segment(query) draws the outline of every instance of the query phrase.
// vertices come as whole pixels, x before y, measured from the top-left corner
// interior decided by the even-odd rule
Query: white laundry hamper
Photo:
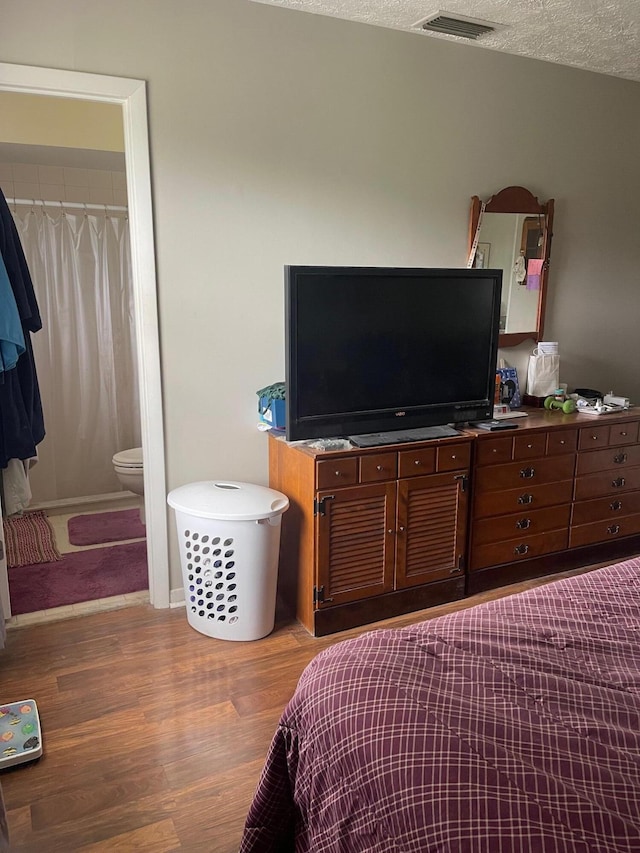
[[[174,509],[180,550],[188,623],[198,631],[213,638],[242,641],[259,639],[270,633],[274,628],[280,536],[282,515],[289,505],[289,500],[284,494],[263,486],[233,481],[203,481],[182,486],[171,491],[168,496],[168,504]]]

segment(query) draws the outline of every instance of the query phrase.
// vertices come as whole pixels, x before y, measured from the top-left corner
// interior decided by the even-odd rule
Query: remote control
[[[472,422],[470,426],[490,431],[494,431],[516,429],[518,428],[518,424],[504,420],[488,420],[486,421]]]

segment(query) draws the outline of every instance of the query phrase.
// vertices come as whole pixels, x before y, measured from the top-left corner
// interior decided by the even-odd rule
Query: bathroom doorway
[[[169,603],[169,583],[166,521],[164,454],[154,254],[152,226],[145,87],[141,81],[31,67],[0,64],[0,91],[25,93],[119,104],[122,110],[125,140],[126,184],[129,206],[135,321],[137,337],[136,354],[141,413],[141,441],[145,459],[144,473],[147,528],[149,597],[154,607],[167,607]]]

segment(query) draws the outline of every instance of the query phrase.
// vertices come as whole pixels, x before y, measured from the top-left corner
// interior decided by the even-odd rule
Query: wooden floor
[[[31,698],[39,704],[45,752],[40,760],[5,770],[1,775],[14,851],[65,851],[209,851],[213,853],[237,853],[244,820],[277,721],[303,669],[317,652],[341,639],[370,630],[372,626],[314,640],[298,623],[279,616],[272,636],[249,644],[212,640],[189,627],[184,609],[157,611],[146,605],[37,625],[11,628],[5,651],[0,651],[0,704]],[[530,581],[376,625],[388,627],[410,624],[578,572]]]

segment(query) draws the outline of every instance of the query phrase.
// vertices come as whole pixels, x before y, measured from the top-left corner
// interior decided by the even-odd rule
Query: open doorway
[[[141,438],[144,457],[144,481],[147,527],[149,593],[151,603],[156,607],[167,607],[169,603],[169,582],[166,519],[164,453],[156,290],[145,88],[142,81],[23,66],[0,64],[0,91],[16,92],[118,104],[122,108],[131,248],[131,259],[136,335],[136,357],[140,404]],[[0,576],[0,592],[7,586]]]

